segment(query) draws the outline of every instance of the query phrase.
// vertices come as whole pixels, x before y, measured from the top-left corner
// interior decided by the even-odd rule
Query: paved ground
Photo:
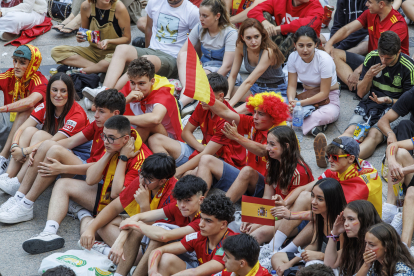
[[[34,206],[34,218],[32,221],[15,225],[10,225],[0,224],[0,272],[3,276],[32,275],[36,275],[42,259],[49,255],[50,253],[41,254],[32,256],[23,251],[21,244],[28,238],[41,232],[45,225],[49,199],[51,194],[51,187],[38,199]],[[56,32],[52,30],[32,42],[32,44],[39,47],[43,57],[42,66],[42,70],[45,75],[48,75],[48,70],[55,63],[50,56],[51,49],[56,46],[61,45],[79,45],[73,37],[67,38],[62,38]],[[326,133],[329,142],[344,131],[356,105],[357,101],[353,100],[353,94],[348,91],[341,91],[341,112],[338,121],[330,125]],[[58,234],[65,238],[66,243],[65,248],[59,251],[64,251],[77,248],[76,244],[79,239],[79,221],[66,216],[60,227]],[[311,167],[315,178],[324,171],[316,166],[315,157],[313,149],[313,137],[308,136],[304,138],[302,145],[302,154],[307,162]],[[15,48],[12,46],[4,46],[4,42],[0,42],[0,68],[7,68],[12,67],[12,62],[11,57]],[[381,169],[380,162],[385,150],[385,145],[381,145],[376,151],[372,157],[368,159],[377,169]],[[132,29],[132,37],[144,35],[134,26]],[[0,194],[0,204],[6,201],[8,196],[4,194]],[[411,25],[408,30],[414,35],[414,29]],[[331,4],[336,5],[336,0],[330,0]],[[88,112],[89,117],[93,118],[92,112]],[[414,49],[410,47],[410,52],[414,54]],[[4,102],[0,93],[0,103]],[[384,193],[386,193],[386,188],[384,184]],[[323,32],[329,32],[326,28]]]

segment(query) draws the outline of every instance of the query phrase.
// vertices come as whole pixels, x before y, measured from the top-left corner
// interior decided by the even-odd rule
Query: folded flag
[[[215,101],[215,97],[213,91],[210,86],[208,80],[207,76],[201,64],[197,54],[189,38],[188,41],[187,57],[186,70],[186,84],[184,94],[185,95],[196,100],[206,103],[211,106],[213,106]]]
[[[270,210],[274,207],[274,200],[265,199],[261,198],[247,196],[243,195],[242,198],[242,207],[241,205],[242,213],[242,222],[257,223],[255,224],[274,226],[275,222],[275,218],[271,214]]]

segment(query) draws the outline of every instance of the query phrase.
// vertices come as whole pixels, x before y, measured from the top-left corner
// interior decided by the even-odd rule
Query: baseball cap
[[[361,168],[361,166],[358,159],[359,158],[360,148],[358,143],[353,137],[348,137],[344,136],[338,138],[341,139],[342,143],[340,144],[334,141],[330,142],[334,145],[337,146],[343,150],[347,153],[355,156],[355,161],[359,168],[360,170]]]
[[[21,45],[14,51],[13,56],[18,57],[24,58],[30,60],[32,55],[30,48],[25,45]]]

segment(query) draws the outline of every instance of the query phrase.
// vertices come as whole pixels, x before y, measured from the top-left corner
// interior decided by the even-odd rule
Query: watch
[[[127,162],[128,160],[127,156],[123,155],[119,155],[121,156],[118,156],[118,159],[123,160],[121,161]]]

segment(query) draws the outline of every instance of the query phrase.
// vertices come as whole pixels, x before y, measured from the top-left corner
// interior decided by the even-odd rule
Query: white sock
[[[110,252],[111,248],[111,246],[110,248],[107,244],[103,251],[103,255],[108,256]]]
[[[78,213],[78,218],[80,221],[85,217],[89,216],[92,217],[92,214],[87,210],[83,208],[84,209],[79,210]]]
[[[24,194],[18,191],[16,192],[14,197],[15,197],[17,201],[21,201],[25,196]]]
[[[115,272],[114,276],[124,276],[122,274],[116,273]]]
[[[52,233],[55,234],[57,233],[59,226],[59,225],[56,221],[52,220],[48,220],[46,223],[46,225],[43,231],[46,232]]]
[[[286,252],[284,253],[289,252],[296,253],[298,249],[298,245],[297,247],[292,241],[291,243],[289,243],[286,247],[279,251],[280,252]]]
[[[273,239],[269,242],[269,246],[272,248],[273,248],[273,244],[274,246],[275,251],[276,251],[280,248],[285,240],[286,240],[287,236],[282,232],[278,230],[275,235]]]
[[[22,200],[21,198],[20,204],[26,208],[26,209],[30,209],[33,206],[34,202],[29,200],[25,197],[24,196]]]

